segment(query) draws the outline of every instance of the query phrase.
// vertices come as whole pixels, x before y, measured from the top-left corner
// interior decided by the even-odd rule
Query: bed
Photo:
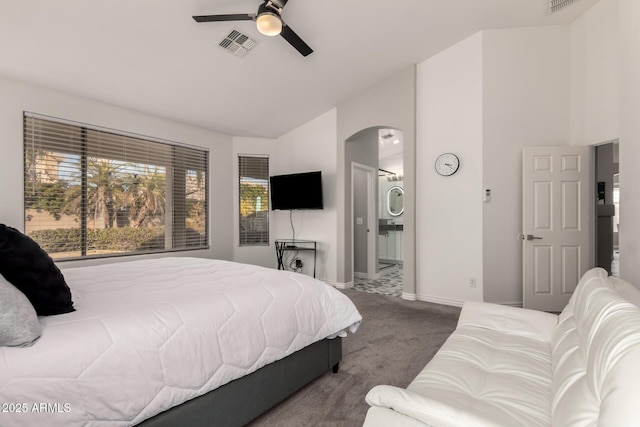
[[[341,337],[356,331],[362,319],[356,308],[347,297],[327,284],[304,275],[233,262],[196,258],[175,257],[121,262],[98,266],[60,269],[72,293],[75,312],[38,317],[42,330],[42,336],[30,347],[0,347],[0,426],[108,426],[233,425],[244,425],[310,381],[332,369],[336,372],[341,356]]]

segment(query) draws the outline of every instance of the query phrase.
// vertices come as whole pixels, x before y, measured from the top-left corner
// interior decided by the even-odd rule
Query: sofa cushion
[[[640,418],[640,406],[637,402],[640,390],[640,307],[629,301],[640,301],[640,296],[634,287],[620,280],[611,281],[603,269],[593,269],[585,274],[566,308],[562,313],[552,341],[553,390],[552,411],[553,425],[588,425],[619,426],[636,424]]]
[[[610,276],[608,279],[608,283],[611,288],[623,298],[628,301],[635,305],[640,307],[640,291],[635,287],[628,282],[616,277]]]
[[[441,426],[463,423],[480,426],[498,425],[509,426],[550,426],[551,373],[550,344],[541,340],[488,329],[472,327],[460,327],[445,343],[431,361],[406,389],[438,403],[439,411],[428,411],[428,417],[420,419],[423,423]]]
[[[476,327],[488,329],[514,335],[517,335],[547,342],[550,342],[558,322],[558,315],[535,310],[519,308],[484,302],[466,302],[459,318],[457,325],[458,328],[465,327]]]

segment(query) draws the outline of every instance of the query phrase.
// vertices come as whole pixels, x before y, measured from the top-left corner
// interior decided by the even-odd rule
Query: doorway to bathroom
[[[378,129],[378,136],[378,259],[378,272],[382,275],[402,268],[403,260],[402,247],[403,233],[404,199],[403,136],[402,131],[395,129]]]
[[[387,127],[376,127],[363,130],[350,138],[345,147],[345,157],[350,166],[351,231],[352,263],[353,267],[354,289],[391,296],[402,297],[404,286],[403,234],[404,230],[405,204],[403,153],[403,131]]]

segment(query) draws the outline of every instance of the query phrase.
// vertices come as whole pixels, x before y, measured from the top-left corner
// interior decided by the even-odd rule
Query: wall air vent
[[[254,40],[236,30],[232,30],[219,44],[219,46],[238,57],[244,58],[250,50],[257,45],[257,42]]]
[[[573,2],[577,0],[549,0],[550,2],[550,9],[551,13],[557,12],[558,11],[564,7],[569,5],[573,3]]]

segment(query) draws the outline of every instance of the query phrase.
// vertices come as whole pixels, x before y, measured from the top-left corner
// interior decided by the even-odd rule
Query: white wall
[[[419,265],[420,298],[452,303],[482,299],[510,303],[518,301],[521,294],[520,252],[514,234],[520,230],[520,172],[515,157],[523,145],[556,144],[595,144],[620,137],[621,203],[621,276],[640,286],[640,174],[640,128],[637,123],[640,116],[640,2],[636,0],[601,0],[569,27],[495,30],[481,32],[418,65],[402,71],[366,91],[340,103],[338,107],[275,140],[236,138],[13,80],[0,77],[0,222],[23,228],[22,114],[24,110],[211,148],[212,250],[181,253],[275,266],[273,246],[249,249],[237,247],[237,153],[267,153],[273,158],[271,174],[323,170],[325,210],[293,213],[298,237],[321,241],[318,276],[331,282],[351,281],[350,249],[346,246],[345,223],[346,214],[344,141],[360,130],[379,125],[402,129],[405,137],[406,255],[419,241],[418,260],[405,259],[405,292],[415,292],[412,265]],[[441,178],[432,170],[435,157],[446,150],[461,155],[461,170],[451,178]],[[271,212],[271,239],[291,236],[288,212]],[[482,187],[493,188],[493,199],[489,205],[481,202]],[[477,279],[477,288],[468,287],[472,277]],[[568,74],[566,88],[559,87]],[[416,156],[416,127],[419,147]]]
[[[522,222],[521,151],[524,146],[569,144],[569,28],[565,26],[492,30],[480,32],[418,65],[417,149],[418,175],[418,257],[419,299],[456,304],[468,300],[482,300],[513,305],[522,304],[522,244],[517,238]],[[450,178],[439,177],[433,170],[433,161],[441,152],[452,151],[461,157],[460,171]],[[482,203],[483,188],[491,188],[492,196],[490,203]],[[476,288],[470,287],[471,278],[476,280]]]
[[[209,148],[210,152],[211,250],[202,251],[176,252],[176,256],[196,256],[225,259],[232,259],[232,210],[228,208],[232,202],[231,180],[232,171],[229,159],[232,155],[232,142],[229,136],[176,122],[120,108],[110,105],[6,78],[0,77],[0,145],[2,152],[0,156],[0,222],[24,230],[23,177],[23,111],[27,111],[108,128]],[[92,261],[91,263],[112,262],[112,261]],[[75,262],[64,262],[69,266]]]
[[[417,165],[416,186],[417,190],[416,211],[417,233],[417,290],[419,299],[456,305],[468,300],[482,300],[483,278],[482,251],[482,166],[483,101],[482,33],[477,34],[419,64],[417,70],[417,138],[416,161]],[[460,157],[460,170],[450,177],[439,176],[432,167],[438,155],[445,152],[453,152]],[[469,287],[471,277],[476,280],[476,288]]]
[[[395,75],[364,91],[338,104],[337,131],[337,169],[338,173],[337,186],[338,195],[337,199],[338,219],[337,228],[338,254],[338,282],[348,285],[353,279],[351,236],[347,224],[350,219],[350,195],[346,183],[351,171],[345,157],[345,145],[347,140],[362,130],[382,127],[402,130],[404,139],[403,152],[405,201],[403,252],[404,260],[404,289],[403,298],[415,299],[415,270],[416,266],[415,249],[416,242],[415,223],[416,183],[415,179],[416,163],[415,151],[416,143],[415,135],[416,121],[416,68],[412,66],[400,71]]]
[[[571,100],[570,115],[571,145],[589,145],[598,144],[618,138],[620,133],[620,48],[619,37],[618,0],[601,0],[570,25],[570,82]]]
[[[336,232],[337,222],[336,197],[336,169],[337,165],[336,154],[337,150],[336,129],[337,128],[335,108],[277,139],[276,161],[270,171],[271,175],[322,170],[323,199],[324,209],[293,211],[293,222],[297,239],[318,241],[318,245],[316,277],[331,283],[337,283],[338,245]],[[273,225],[271,229],[273,239],[292,237],[289,211],[272,211],[270,217]],[[308,254],[299,253],[305,264],[303,272],[311,274],[312,270],[312,260]]]
[[[484,300],[503,304],[518,305],[522,303],[522,242],[515,237],[522,231],[522,148],[526,146],[553,145],[564,145],[569,143],[569,30],[567,26],[541,27],[483,31],[483,187],[491,189],[492,197],[490,203],[483,203],[483,244]]]
[[[636,0],[601,0],[571,25],[571,105],[572,113],[571,140],[573,144],[592,145],[619,139],[620,203],[620,276],[640,288],[640,194],[640,172],[638,168],[640,161],[640,129],[638,117],[640,117],[640,84],[638,80],[640,73],[640,3]]]
[[[336,138],[335,134],[336,122],[336,110],[332,109],[328,112],[276,139],[233,137],[233,182],[233,252],[235,261],[249,263],[273,268],[277,266],[274,244],[275,239],[289,239],[293,237],[289,211],[269,211],[270,244],[266,246],[239,246],[238,227],[239,215],[238,154],[269,156],[269,176],[275,175],[322,170],[324,210],[293,211],[292,216],[296,239],[318,241],[318,248],[316,262],[316,277],[336,284],[337,245],[335,233],[336,225]],[[309,252],[299,252],[296,256],[304,261],[303,273],[311,275],[313,272],[313,258]]]
[[[620,274],[622,278],[629,281],[640,288],[640,223],[640,156],[640,72],[640,2],[636,0],[619,0],[620,46],[621,91],[620,114],[620,177],[621,207],[620,230]]]

